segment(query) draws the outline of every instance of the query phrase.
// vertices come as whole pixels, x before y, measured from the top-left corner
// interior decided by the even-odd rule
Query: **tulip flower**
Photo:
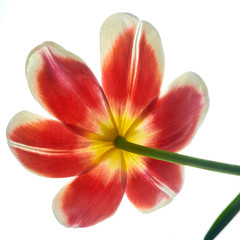
[[[160,38],[155,28],[147,22],[140,21],[133,15],[121,13],[110,16],[103,24],[100,37],[101,47],[102,87],[83,60],[53,42],[46,42],[32,50],[27,59],[26,66],[26,75],[31,92],[35,98],[55,119],[47,119],[29,112],[23,111],[14,116],[8,125],[7,132],[8,143],[12,151],[24,167],[33,172],[42,176],[54,178],[73,177],[71,181],[59,191],[53,202],[53,210],[56,217],[61,224],[68,227],[87,227],[95,224],[113,215],[117,209],[125,193],[130,201],[136,208],[145,213],[153,211],[169,203],[178,194],[182,187],[184,175],[183,166],[177,164],[173,158],[180,159],[182,155],[178,155],[174,153],[185,147],[192,139],[206,115],[209,104],[209,99],[207,89],[203,81],[197,74],[190,72],[185,73],[172,82],[166,91],[160,91],[164,72],[164,57]],[[154,155],[153,147],[158,152]]]

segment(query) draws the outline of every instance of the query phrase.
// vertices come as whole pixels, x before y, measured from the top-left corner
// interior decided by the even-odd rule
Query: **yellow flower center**
[[[129,118],[129,114],[126,112],[120,116],[113,114],[113,116],[115,121],[114,125],[110,119],[106,120],[100,124],[98,133],[89,135],[92,142],[90,147],[90,151],[94,153],[94,163],[98,163],[103,162],[113,171],[119,169],[126,171],[136,170],[138,168],[145,168],[141,157],[135,154],[130,153],[122,150],[115,147],[114,142],[117,136],[125,137],[128,141],[139,144],[144,144],[147,137],[147,133],[141,127],[140,123],[140,119],[133,118]]]

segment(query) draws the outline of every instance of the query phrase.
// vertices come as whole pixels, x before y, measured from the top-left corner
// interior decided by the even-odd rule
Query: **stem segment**
[[[129,142],[123,137],[118,136],[115,140],[114,144],[117,148],[130,152],[148,157],[173,163],[189,166],[203,169],[218,172],[235,175],[239,175],[240,177],[240,167],[239,165],[235,165],[223,163],[196,158],[171,152],[166,151],[152,148],[143,146]]]

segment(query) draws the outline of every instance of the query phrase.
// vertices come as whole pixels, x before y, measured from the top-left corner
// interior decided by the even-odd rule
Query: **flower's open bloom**
[[[14,116],[7,129],[7,137],[10,148],[23,165],[31,171],[43,176],[57,178],[74,176],[70,183],[61,189],[53,201],[53,210],[56,217],[63,225],[70,227],[84,227],[93,225],[111,216],[117,209],[125,192],[133,205],[143,212],[150,212],[169,203],[180,190],[183,182],[183,166],[152,159],[123,151],[115,147],[114,141],[117,136],[125,137],[130,142],[174,152],[178,151],[189,143],[206,114],[209,102],[206,86],[199,76],[191,72],[185,73],[175,80],[164,93],[160,94],[164,65],[164,57],[160,38],[156,30],[149,23],[139,20],[133,15],[120,13],[111,16],[104,23],[101,29],[101,48],[102,88],[86,64],[78,57],[52,42],[46,42],[36,48],[29,54],[26,65],[26,74],[32,94],[43,107],[58,120],[47,119],[26,111],[21,112]]]

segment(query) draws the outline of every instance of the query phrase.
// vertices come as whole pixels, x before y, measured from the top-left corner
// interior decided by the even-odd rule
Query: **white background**
[[[47,40],[54,41],[84,59],[100,80],[99,33],[102,22],[110,15],[117,12],[130,12],[142,19],[151,22],[159,32],[162,38],[166,62],[164,87],[172,80],[184,72],[189,71],[195,71],[204,79],[208,87],[211,103],[209,111],[205,121],[192,142],[182,153],[203,158],[231,163],[240,164],[240,107],[240,7],[237,1],[185,1],[155,1],[151,0],[139,1],[128,0],[110,1],[104,0],[94,1],[90,0],[82,1],[41,0],[37,1],[17,0],[0,0],[0,102],[1,106],[0,129],[0,179],[0,239],[42,239],[66,239],[71,240],[80,239],[119,240],[126,239],[201,240],[213,222],[226,205],[240,192],[240,181],[239,177],[190,168],[186,168],[185,183],[182,191],[171,204],[153,213],[145,215],[136,210],[125,197],[115,215],[107,220],[95,226],[84,229],[69,229],[62,226],[56,221],[51,208],[52,200],[57,192],[70,179],[51,179],[40,177],[29,172],[22,167],[9,150],[6,142],[5,133],[6,126],[13,115],[22,110],[27,110],[44,116],[48,116],[33,98],[28,88],[25,76],[25,60],[31,49]],[[239,214],[219,236],[218,240],[235,240],[240,239],[240,216]]]

